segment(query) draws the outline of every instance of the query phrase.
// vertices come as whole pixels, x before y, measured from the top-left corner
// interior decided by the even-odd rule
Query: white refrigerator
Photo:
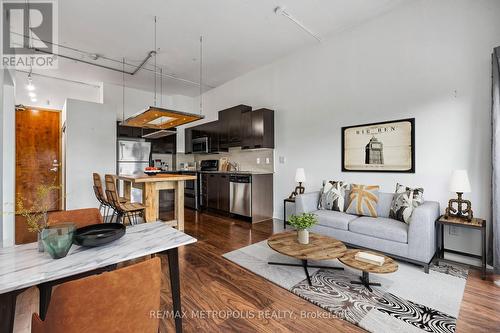
[[[151,142],[137,141],[119,140],[117,147],[117,173],[120,175],[133,175],[142,173],[147,166],[148,168],[151,155]],[[132,202],[142,202],[142,191],[139,189],[132,188],[131,198]],[[123,184],[121,180],[119,183],[120,195],[123,195]]]

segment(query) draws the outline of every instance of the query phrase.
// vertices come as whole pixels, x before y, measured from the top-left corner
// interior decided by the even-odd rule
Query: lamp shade
[[[301,183],[306,181],[305,173],[304,168],[298,168],[296,169],[295,180],[296,182],[300,182]]]
[[[471,191],[470,183],[468,177],[467,170],[455,170],[452,175],[450,183],[450,191],[452,192],[467,193]]]

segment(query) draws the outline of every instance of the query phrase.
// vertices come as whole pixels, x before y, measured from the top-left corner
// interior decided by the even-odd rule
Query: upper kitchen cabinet
[[[170,135],[168,136],[156,139],[151,139],[147,140],[147,141],[151,142],[151,149],[152,153],[163,154],[175,154],[176,152],[176,135]]]
[[[242,114],[242,130],[243,136],[241,144],[242,149],[274,148],[274,111],[269,109],[262,108],[254,111],[246,112]]]
[[[118,123],[117,121],[117,137],[126,138],[141,138],[142,136],[142,129],[137,127],[125,126],[121,126],[119,121]]]
[[[191,154],[192,152],[192,128],[186,128],[184,129],[185,141],[185,154]]]
[[[206,135],[208,138],[208,152],[211,153],[217,153],[221,151],[224,151],[224,149],[221,149],[220,144],[219,137],[220,139],[219,121],[211,121],[213,122],[206,123],[201,126],[203,126],[203,130]]]
[[[150,134],[157,131],[156,129],[142,128],[138,127],[126,126],[122,126],[119,121],[117,124],[117,138],[140,139],[148,141],[146,142],[151,142],[151,149],[152,153],[165,154],[176,154],[176,135],[171,135],[155,139],[148,139],[143,138],[143,135]]]
[[[237,147],[241,146],[242,139],[242,114],[252,110],[252,106],[242,105],[238,105],[218,112],[218,116],[219,120],[219,144],[221,149],[226,149],[230,147]]]

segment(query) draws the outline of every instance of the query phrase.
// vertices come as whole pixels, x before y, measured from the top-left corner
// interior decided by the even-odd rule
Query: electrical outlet
[[[279,163],[281,164],[285,164],[286,160],[284,156],[279,156]]]
[[[261,161],[260,158],[256,158],[256,163],[259,164],[260,164]]]
[[[459,236],[459,228],[455,226],[450,226],[449,229],[449,234],[453,236]]]
[[[270,158],[266,158],[265,161],[266,164],[270,164]]]

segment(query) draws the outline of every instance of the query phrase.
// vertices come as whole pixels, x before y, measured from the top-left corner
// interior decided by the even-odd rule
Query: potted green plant
[[[304,213],[300,215],[292,215],[289,220],[290,224],[297,229],[298,233],[298,242],[301,244],[309,244],[309,233],[308,229],[317,223],[317,219],[315,214],[309,213]]]
[[[29,232],[37,233],[38,239],[38,248],[39,252],[44,252],[44,246],[41,237],[42,230],[47,227],[48,212],[59,199],[53,199],[54,191],[58,191],[62,188],[60,186],[51,184],[51,185],[42,184],[36,187],[34,197],[33,195],[33,200],[28,200],[18,193],[16,197],[16,209],[15,213],[25,218],[27,228]]]

